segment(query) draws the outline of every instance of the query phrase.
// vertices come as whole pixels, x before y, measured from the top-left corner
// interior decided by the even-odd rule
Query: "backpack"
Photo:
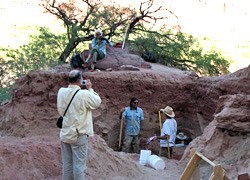
[[[74,68],[78,68],[79,67],[83,68],[83,62],[82,55],[79,53],[77,53],[73,55],[70,60],[70,66]]]

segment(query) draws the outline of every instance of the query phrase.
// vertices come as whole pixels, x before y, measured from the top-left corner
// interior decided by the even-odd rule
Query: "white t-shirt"
[[[164,123],[163,122],[163,126],[161,132],[161,136],[169,135],[169,145],[170,147],[175,145],[175,142],[177,130],[177,123],[175,119],[173,118],[169,119],[166,119]],[[168,147],[168,145],[167,140],[163,139],[161,139],[160,142],[160,147]]]

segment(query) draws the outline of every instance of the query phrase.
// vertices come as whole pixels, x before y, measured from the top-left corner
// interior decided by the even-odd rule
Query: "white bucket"
[[[175,147],[184,147],[186,145],[182,144],[175,144]]]
[[[165,168],[165,164],[163,160],[163,159],[156,155],[150,155],[147,160],[147,163],[152,167],[157,170],[163,170]]]
[[[151,150],[141,150],[140,152],[140,156],[139,163],[144,166],[144,164],[145,166],[148,158],[151,154]]]

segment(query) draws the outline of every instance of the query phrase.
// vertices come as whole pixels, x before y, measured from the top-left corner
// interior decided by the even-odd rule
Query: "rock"
[[[114,69],[110,68],[107,68],[106,71],[112,71]]]
[[[118,68],[120,70],[125,70],[136,71],[140,71],[140,69],[131,65],[123,65]]]
[[[216,164],[221,164],[226,171],[227,177],[230,179],[236,179],[238,173],[243,172],[250,172],[250,136],[249,138],[250,130],[250,95],[237,94],[235,95],[227,95],[219,97],[218,105],[214,119],[204,130],[203,134],[191,142],[189,146],[185,151],[184,155],[182,159],[186,158],[192,148],[195,148],[205,156]],[[208,170],[207,166],[204,171]],[[232,168],[233,165],[236,168]],[[209,177],[203,177],[206,179]]]
[[[215,119],[217,122],[217,127],[228,130],[233,131],[245,133],[250,133],[250,95],[247,95],[237,94],[235,95],[229,95],[221,96],[219,99],[217,109],[215,113]]]
[[[144,60],[144,59],[139,56],[134,54],[130,54],[127,49],[124,49],[112,47],[107,47],[107,54],[105,58],[97,61],[97,63],[95,66],[96,68],[101,70],[105,70],[109,68],[112,68],[113,70],[117,70],[120,66],[125,65],[131,65],[135,67],[147,68],[151,68],[151,65]],[[86,59],[87,55],[88,57],[89,50],[85,50],[83,53]]]
[[[238,180],[250,180],[249,174],[247,173],[243,173],[245,174],[241,174],[238,176]]]
[[[199,76],[197,75],[198,74],[192,71],[185,71],[185,75],[186,74],[190,76],[195,78],[199,78]]]

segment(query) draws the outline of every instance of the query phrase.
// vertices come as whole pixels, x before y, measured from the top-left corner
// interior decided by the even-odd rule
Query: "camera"
[[[82,83],[82,85],[86,85],[87,84],[87,80],[83,80]]]

